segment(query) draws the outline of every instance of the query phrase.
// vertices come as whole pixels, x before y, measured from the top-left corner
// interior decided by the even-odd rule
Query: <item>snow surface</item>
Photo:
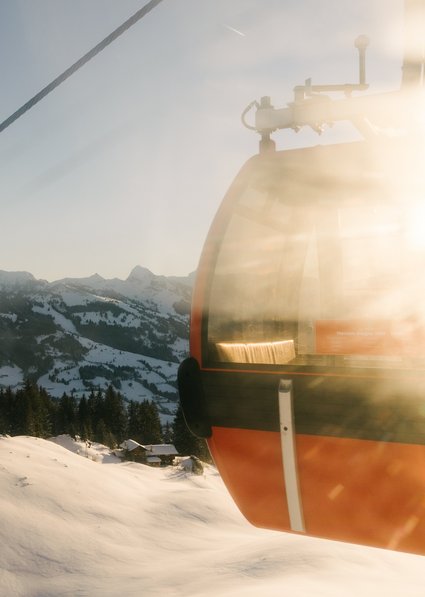
[[[6,366],[0,367],[0,384],[6,387],[10,386],[11,387],[15,387],[23,383],[24,379],[24,375],[22,370],[15,365],[13,366]]]
[[[57,326],[61,328],[65,331],[75,335],[79,335],[73,323],[63,315],[47,304],[45,304],[42,306],[35,305],[32,307],[32,311],[39,314],[46,315],[52,317]]]
[[[234,505],[214,467],[206,467],[204,476],[191,475],[181,467],[154,469],[137,463],[121,463],[102,446],[74,442],[67,436],[50,441],[26,437],[0,437],[0,596],[5,597],[194,597],[274,597],[286,595],[293,597],[421,597],[425,596],[424,558],[417,556],[255,529],[245,521]]]
[[[38,379],[38,384],[47,390],[53,396],[60,397],[64,392],[69,393],[71,387],[80,396],[89,392],[81,379],[79,369],[81,365],[98,365],[98,364],[133,367],[146,382],[155,384],[165,392],[176,393],[175,387],[169,384],[177,378],[178,363],[167,362],[152,357],[124,351],[100,344],[86,338],[79,336],[79,341],[88,351],[83,360],[74,366],[55,358],[54,366],[61,371],[54,382],[49,377],[49,372]],[[174,413],[176,403],[166,400],[161,400],[158,396],[136,380],[122,381],[120,392],[129,400],[154,400],[157,404],[162,403],[169,406]],[[12,367],[4,367],[0,369],[0,384],[4,386],[9,385],[15,389],[22,384],[23,374],[21,370],[12,376]],[[93,387],[106,388],[111,381],[103,377],[98,377],[91,380]],[[171,420],[167,415],[161,414],[161,419],[164,423]],[[1,379],[2,371],[5,379]]]
[[[8,319],[12,321],[14,323],[16,323],[17,319],[17,314],[15,313],[0,313],[0,317],[1,317],[4,319]]]

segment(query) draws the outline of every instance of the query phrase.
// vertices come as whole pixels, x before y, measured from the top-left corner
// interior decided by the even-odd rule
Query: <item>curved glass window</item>
[[[234,209],[225,229],[218,254],[209,297],[208,336],[209,358],[223,362],[386,367],[398,366],[411,367],[425,364],[425,285],[421,274],[425,265],[425,245],[418,227],[420,204],[405,196],[390,177],[373,168],[361,145],[348,149],[338,146],[283,153],[270,162],[258,162],[247,175],[243,191],[234,200]],[[358,168],[358,151],[362,151],[363,169]]]

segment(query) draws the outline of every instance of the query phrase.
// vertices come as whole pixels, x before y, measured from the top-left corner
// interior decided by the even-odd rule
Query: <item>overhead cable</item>
[[[145,6],[138,11],[99,43],[60,75],[17,110],[0,124],[0,133],[57,87],[99,53],[121,35],[128,29],[142,18],[158,5],[163,0],[150,0]]]

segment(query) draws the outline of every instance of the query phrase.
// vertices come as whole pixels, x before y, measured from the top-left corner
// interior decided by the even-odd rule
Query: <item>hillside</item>
[[[53,396],[74,393],[79,396],[93,388],[102,388],[111,384],[127,398],[135,400],[155,400],[162,414],[174,412],[177,398],[176,375],[178,364],[188,353],[188,326],[192,279],[158,276],[138,265],[125,280],[106,280],[97,275],[81,279],[66,278],[52,283],[36,279],[27,272],[0,272],[0,386],[16,388],[26,376],[34,379]]]
[[[2,487],[0,537],[0,594],[4,597],[56,597],[68,595],[83,597],[154,596],[181,597],[280,597],[287,594],[296,597],[423,597],[425,590],[422,557],[261,530],[250,526],[236,509],[215,469],[207,466],[203,476],[192,475],[177,467],[157,469],[134,463],[120,463],[99,446],[94,445],[89,451],[81,445],[79,455],[51,441],[26,437],[0,437],[0,483]],[[75,450],[80,446],[58,438],[59,442]]]

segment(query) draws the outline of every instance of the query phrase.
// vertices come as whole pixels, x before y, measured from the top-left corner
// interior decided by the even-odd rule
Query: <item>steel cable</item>
[[[163,0],[152,0],[143,7],[99,43],[71,66],[34,96],[0,124],[0,133],[4,130],[67,79],[121,35],[158,5]]]

